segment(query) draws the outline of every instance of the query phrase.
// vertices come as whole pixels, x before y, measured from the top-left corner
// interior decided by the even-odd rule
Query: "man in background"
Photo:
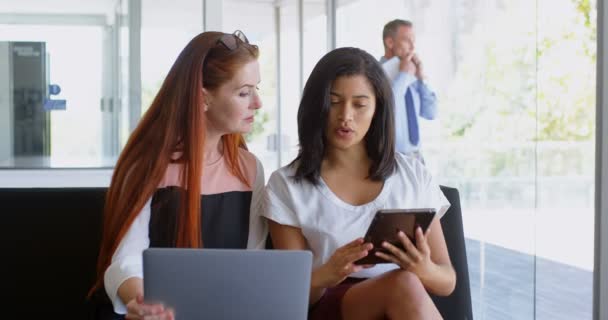
[[[397,19],[385,24],[383,31],[383,42],[385,51],[384,56],[379,59],[391,80],[395,99],[396,143],[396,151],[416,157],[424,163],[420,148],[421,142],[419,127],[420,117],[431,120],[436,118],[437,110],[436,94],[428,85],[425,80],[422,62],[415,51],[415,35],[412,22],[404,20]]]

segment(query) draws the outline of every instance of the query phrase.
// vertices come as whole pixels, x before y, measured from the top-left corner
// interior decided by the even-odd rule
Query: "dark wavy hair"
[[[394,172],[396,166],[395,149],[394,103],[391,85],[380,64],[373,56],[363,50],[356,48],[347,47],[336,49],[328,53],[317,63],[307,81],[304,89],[297,116],[298,125],[299,149],[298,157],[289,165],[296,167],[294,178],[298,183],[304,179],[315,185],[319,183],[320,169],[327,145],[326,128],[328,124],[328,117],[330,106],[330,92],[333,81],[338,78],[361,75],[367,78],[373,89],[376,101],[376,109],[369,129],[365,136],[366,151],[372,162],[369,172],[369,178],[376,181],[383,181]]]

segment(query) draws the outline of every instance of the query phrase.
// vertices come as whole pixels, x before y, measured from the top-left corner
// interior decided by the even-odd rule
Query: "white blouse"
[[[292,178],[296,168],[288,166],[281,168],[272,174],[266,187],[266,205],[262,215],[280,224],[300,228],[313,254],[313,269],[327,262],[337,249],[359,237],[364,236],[377,210],[386,209],[436,208],[436,218],[442,218],[450,204],[425,166],[414,158],[398,153],[396,171],[385,182],[379,195],[371,202],[357,206],[346,203],[335,195],[320,177],[320,185],[315,186],[304,180],[297,184]],[[350,276],[365,278],[374,276],[399,267],[394,264],[379,264],[372,268],[365,269]]]

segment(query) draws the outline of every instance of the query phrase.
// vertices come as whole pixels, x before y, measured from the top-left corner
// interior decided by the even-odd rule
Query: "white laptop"
[[[312,258],[310,251],[258,250],[151,248],[143,252],[144,280],[144,296],[146,302],[161,302],[174,309],[176,319],[246,319],[257,320],[286,319],[303,320],[307,319]]]

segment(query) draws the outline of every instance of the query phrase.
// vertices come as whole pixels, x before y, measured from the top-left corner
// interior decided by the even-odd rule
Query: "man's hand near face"
[[[417,74],[417,67],[413,59],[415,55],[413,51],[408,53],[402,54],[403,55],[399,56],[400,60],[400,71],[415,75]]]
[[[419,80],[423,80],[425,76],[424,77],[422,61],[420,59],[416,54],[413,54],[412,58],[412,62],[415,64],[416,70],[415,75]]]

